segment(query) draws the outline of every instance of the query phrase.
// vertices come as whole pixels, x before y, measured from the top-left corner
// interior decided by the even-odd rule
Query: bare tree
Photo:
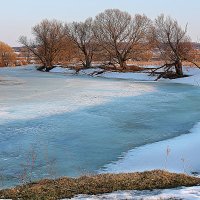
[[[78,54],[78,49],[77,47],[71,39],[66,36],[65,40],[63,44],[65,48],[61,51],[57,57],[56,56],[55,62],[59,64],[63,64],[66,65],[72,63],[77,60]]]
[[[65,44],[66,38],[65,31],[64,27],[62,23],[56,20],[49,21],[48,19],[44,20],[40,23],[33,27],[32,31],[34,38],[33,40],[28,41],[26,37],[25,36],[21,36],[19,40],[22,45],[23,45],[35,55],[40,61],[43,65],[43,68],[47,71],[49,71],[52,67],[56,59],[63,50],[64,52],[66,43]]]
[[[94,34],[97,39],[98,43],[105,49],[109,56],[112,60],[112,64],[119,64],[122,69],[126,69],[126,61],[132,58],[133,55],[137,50],[136,46],[140,43],[141,44],[145,44],[146,36],[148,32],[150,21],[145,15],[136,15],[133,17],[129,14],[127,12],[123,12],[117,9],[108,9],[96,16],[94,23]]]
[[[183,75],[182,62],[185,61],[193,62],[191,56],[191,52],[193,48],[191,40],[187,34],[187,25],[183,29],[178,23],[178,22],[170,17],[166,17],[162,14],[162,15],[158,16],[156,20],[155,21],[154,31],[153,32],[156,45],[159,50],[160,54],[160,58],[165,61],[164,65],[159,68],[159,69],[164,68],[164,72],[159,75],[158,79],[167,74],[170,70],[175,69],[175,76],[178,77],[182,77]],[[153,73],[158,70],[157,69],[153,71]]]
[[[83,22],[74,22],[66,25],[66,33],[69,38],[71,38],[71,39],[80,51],[80,59],[84,67],[87,68],[91,67],[91,64],[93,59],[94,53],[96,49],[96,45],[94,40],[93,29],[93,22],[92,18],[88,18]]]

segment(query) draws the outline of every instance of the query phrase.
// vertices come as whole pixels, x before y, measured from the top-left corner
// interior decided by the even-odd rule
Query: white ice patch
[[[8,122],[10,120],[32,119],[42,117],[69,112],[88,107],[102,104],[111,101],[115,98],[121,97],[125,97],[141,95],[147,92],[151,92],[156,89],[152,86],[141,84],[135,84],[131,82],[116,82],[92,80],[73,79],[67,80],[63,79],[63,81],[60,85],[60,88],[53,89],[50,85],[42,85],[34,92],[29,91],[25,84],[22,86],[23,94],[19,94],[13,95],[12,93],[5,96],[1,99],[2,102],[0,112],[1,117],[0,119],[0,123]]]
[[[149,191],[134,191],[136,190],[130,191],[119,191],[107,194],[97,195],[79,195],[71,199],[76,200],[151,200],[172,199],[193,200],[195,200],[200,199],[200,186],[195,186],[197,187],[185,187],[174,189],[157,190]]]
[[[108,78],[123,79],[128,79],[138,81],[154,81],[155,79],[155,77],[151,76],[150,77],[148,73],[137,73],[127,72],[123,73],[119,72],[106,72],[98,76]]]

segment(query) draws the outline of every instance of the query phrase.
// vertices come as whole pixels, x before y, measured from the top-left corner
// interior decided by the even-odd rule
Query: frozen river
[[[196,123],[200,121],[200,89],[195,87],[177,84],[146,82],[137,82],[126,80],[95,78],[80,76],[74,76],[37,72],[31,67],[27,68],[8,68],[0,69],[0,182],[1,186],[10,186],[21,183],[27,179],[48,178],[52,178],[62,176],[70,176],[74,177],[89,173],[95,173],[108,164],[121,158],[125,153],[134,148],[175,137],[187,133]]]

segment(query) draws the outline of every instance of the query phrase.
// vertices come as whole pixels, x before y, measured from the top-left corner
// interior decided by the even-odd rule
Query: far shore
[[[125,79],[137,81],[155,81],[157,77],[157,74],[153,75],[151,75],[151,69],[154,69],[158,67],[158,65],[153,66],[151,65],[141,66],[141,70],[132,70],[128,69],[125,71],[116,70],[104,69],[94,65],[94,67],[86,69],[82,69],[77,72],[73,67],[68,67],[56,66],[49,72],[54,73],[61,73],[71,75],[76,75],[74,74],[83,75],[87,75],[95,77],[113,78],[116,79]],[[172,79],[165,78],[162,78],[157,81],[162,81],[174,83],[186,84],[196,86],[200,86],[200,71],[197,67],[191,66],[187,66],[187,65],[183,67],[183,69],[185,77]],[[161,70],[163,69],[159,70],[158,69],[158,73],[163,71]]]

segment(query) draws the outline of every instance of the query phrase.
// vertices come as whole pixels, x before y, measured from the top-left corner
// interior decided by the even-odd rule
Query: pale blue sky
[[[53,18],[68,22],[73,21],[80,21],[85,19],[90,16],[92,17],[108,8],[118,8],[122,10],[127,11],[133,15],[137,13],[144,14],[153,19],[158,15],[162,13],[169,15],[175,18],[183,25],[188,24],[188,34],[192,37],[193,41],[199,41],[200,37],[200,0],[0,0],[1,11],[0,14],[0,40],[5,42],[13,46],[18,46],[17,41],[20,35],[25,35],[30,36],[31,32],[31,27],[39,22],[44,18],[53,19]]]

